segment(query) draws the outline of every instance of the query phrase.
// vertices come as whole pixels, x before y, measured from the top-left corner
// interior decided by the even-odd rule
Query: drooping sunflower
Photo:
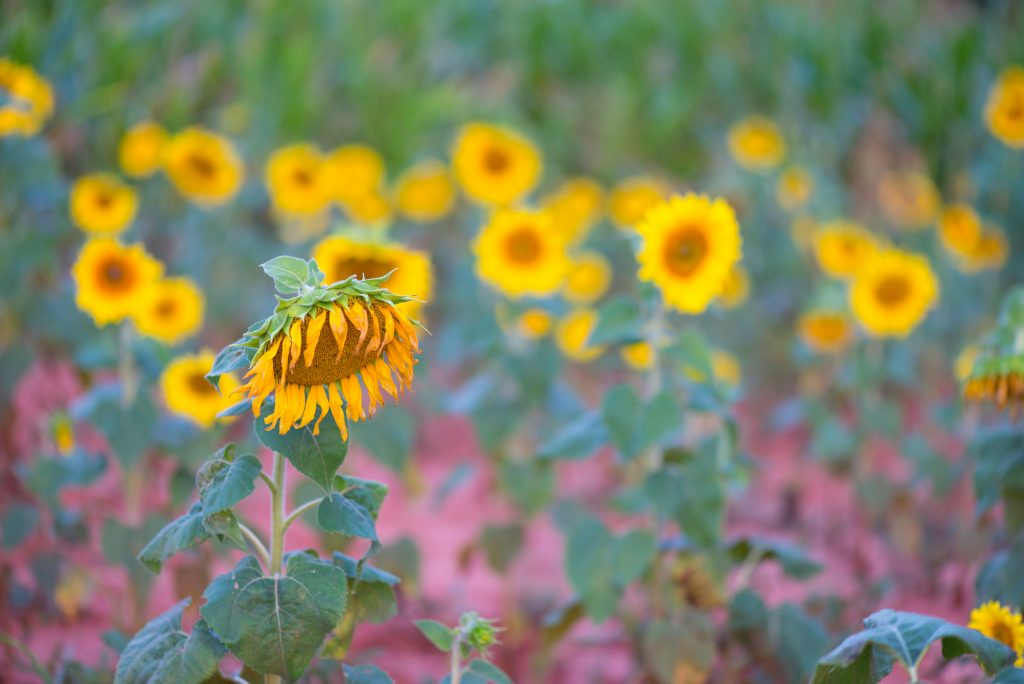
[[[357,200],[367,195],[379,193],[384,183],[386,171],[383,157],[374,148],[361,144],[349,144],[336,148],[324,159],[323,170],[328,190],[334,200],[343,204]]]
[[[168,364],[161,375],[160,384],[165,404],[170,411],[187,418],[204,429],[210,428],[217,421],[217,414],[230,406],[233,402],[231,395],[240,385],[234,374],[226,373],[219,376],[218,384],[212,384],[206,377],[213,367],[215,356],[210,350],[204,350],[196,354],[186,354],[177,357]]]
[[[813,235],[814,254],[821,270],[826,274],[834,277],[846,279],[853,277],[857,272],[881,248],[875,237],[861,225],[852,221],[836,220],[822,225]]]
[[[775,167],[784,159],[786,152],[785,140],[777,124],[769,118],[762,116],[753,116],[736,123],[730,128],[728,134],[729,149],[737,163],[750,170],[763,170]]]
[[[562,353],[568,358],[577,362],[584,363],[594,360],[604,352],[604,346],[589,344],[589,339],[598,322],[598,315],[595,310],[588,308],[580,308],[572,311],[560,320],[556,329],[555,337],[557,345]]]
[[[980,235],[974,245],[957,259],[955,263],[960,270],[966,273],[974,273],[984,270],[998,270],[1006,263],[1009,253],[1009,243],[1005,234],[1001,229],[993,225],[983,225]]]
[[[884,175],[878,185],[878,200],[884,214],[890,223],[899,228],[910,230],[923,230],[933,223],[940,206],[940,197],[935,185],[928,176],[917,172],[895,172]]]
[[[221,205],[231,200],[240,188],[244,173],[243,163],[230,140],[213,132],[197,127],[190,127],[174,135],[166,144],[163,159],[164,169],[175,188],[187,199],[199,205],[209,207]]]
[[[151,121],[144,121],[135,125],[126,132],[119,145],[119,164],[125,174],[134,178],[143,178],[151,176],[160,168],[164,151],[168,138],[167,132],[163,126]]]
[[[267,161],[265,169],[265,182],[274,208],[285,215],[306,216],[317,214],[326,209],[330,201],[326,179],[323,169],[323,158],[321,152],[312,144],[294,144],[277,149]]]
[[[990,91],[985,110],[985,117],[987,125],[992,134],[1008,146],[1015,148],[1024,148],[1024,67],[1012,64],[1004,69]]]
[[[1024,405],[1024,287],[1018,286],[1009,292],[1004,298],[996,325],[974,348],[970,364],[964,361],[958,371],[963,387],[964,398],[969,401],[995,403],[1001,410],[1009,406],[1014,410]]]
[[[569,242],[575,243],[582,240],[601,216],[604,202],[604,191],[596,181],[583,177],[568,179],[552,193],[543,198],[539,205],[551,215],[555,229],[564,234]]]
[[[621,228],[633,228],[642,221],[649,210],[666,200],[669,196],[669,192],[665,185],[656,179],[645,176],[636,176],[621,181],[613,187],[608,200],[608,212],[613,222]]]
[[[30,136],[36,134],[52,113],[54,105],[54,98],[52,88],[48,82],[29,66],[18,64],[6,58],[0,58],[0,137],[15,136]]]
[[[175,344],[196,333],[201,326],[205,302],[204,294],[194,281],[186,277],[172,277],[157,281],[145,289],[141,295],[138,306],[132,313],[132,319],[137,330],[142,334],[168,344]]]
[[[395,183],[394,198],[399,213],[408,218],[420,222],[433,222],[445,217],[451,212],[455,201],[455,186],[449,169],[440,160],[425,160],[414,165],[401,174]]]
[[[364,420],[384,404],[384,393],[396,399],[402,391],[411,386],[419,347],[416,326],[397,306],[408,299],[381,288],[387,278],[359,279],[352,277],[324,286],[324,275],[312,260],[310,263],[282,256],[263,266],[270,274],[282,260],[306,264],[307,274],[295,283],[295,297],[280,298],[274,315],[252,326],[232,348],[245,350],[248,362],[247,382],[237,390],[251,400],[253,414],[260,417],[264,402],[273,394],[273,406],[263,418],[267,430],[277,429],[280,434],[312,424],[312,434],[319,434],[320,423],[330,414],[343,438],[347,439],[346,419],[352,422]]]
[[[139,303],[142,293],[154,282],[159,279],[163,271],[163,264],[147,253],[141,244],[126,246],[111,238],[91,238],[82,248],[72,268],[72,277],[76,285],[75,301],[78,307],[90,315],[99,326],[119,321],[131,315]]]
[[[473,251],[476,258],[476,273],[482,280],[510,298],[519,298],[525,296],[545,296],[553,294],[562,286],[570,265],[564,237],[552,228],[550,215],[542,211],[514,210],[500,210],[494,213],[490,221],[480,232],[473,244]]]
[[[576,305],[591,304],[604,295],[611,283],[612,277],[612,266],[604,256],[599,253],[589,251],[578,254],[573,258],[564,283],[562,293],[566,301]]]
[[[77,179],[72,186],[69,199],[69,211],[71,219],[75,226],[87,233],[95,235],[113,235],[124,231],[135,217],[138,205],[138,196],[133,188],[121,182],[115,175],[97,173],[84,176]]]
[[[737,263],[730,271],[727,277],[723,288],[717,299],[718,304],[726,309],[732,309],[741,305],[747,300],[750,290],[750,276],[746,269]]]
[[[996,601],[990,601],[971,611],[968,628],[979,631],[985,636],[1000,642],[1011,648],[1018,656],[1014,666],[1019,667],[1024,666],[1024,622],[1020,613],[1000,604]]]
[[[843,351],[853,339],[853,325],[848,315],[838,311],[823,309],[809,311],[800,316],[797,327],[801,340],[812,350],[819,353],[833,354]]]
[[[730,272],[741,257],[741,240],[738,223],[732,208],[725,200],[690,193],[684,196],[673,196],[670,200],[651,209],[637,229],[643,240],[638,256],[640,279],[654,283],[660,289],[667,304],[684,313],[695,314],[703,312],[714,298],[722,293]]]
[[[475,122],[464,125],[457,135],[452,152],[453,168],[456,178],[466,195],[476,201],[484,204],[505,207],[519,200],[533,188],[539,178],[542,168],[541,156],[536,147],[526,138],[510,128]]]
[[[944,209],[939,218],[939,236],[942,244],[947,251],[956,258],[962,258],[973,250],[982,235],[982,226],[980,218],[973,208],[965,204],[954,204]]]
[[[787,211],[792,211],[803,207],[809,199],[813,190],[813,180],[809,172],[801,166],[794,165],[788,167],[780,174],[776,184],[776,198],[780,206]]]
[[[851,310],[864,329],[871,335],[877,337],[905,337],[923,320],[937,300],[939,293],[939,284],[927,259],[923,256],[894,249],[887,249],[876,254],[858,272],[850,288],[849,295]]]

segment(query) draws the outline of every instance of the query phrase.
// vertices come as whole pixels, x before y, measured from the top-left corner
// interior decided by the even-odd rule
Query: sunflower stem
[[[250,528],[239,521],[239,529],[242,534],[250,543],[264,565],[269,567],[270,563],[270,555],[265,545],[256,533]]]
[[[664,336],[664,329],[666,321],[666,309],[660,295],[656,295],[651,314],[647,327],[647,342],[650,348],[650,364],[645,380],[643,391],[645,401],[650,402],[661,390],[661,379],[659,345]],[[659,470],[662,464],[663,454],[660,447],[655,445],[650,447],[645,459],[651,472]]]
[[[134,402],[136,390],[136,376],[133,356],[131,348],[133,340],[133,330],[129,322],[123,322],[119,328],[118,349],[118,377],[121,391],[120,398],[122,409],[127,410]]]
[[[321,499],[314,499],[304,503],[293,510],[285,517],[283,525],[286,531],[301,515],[318,505],[321,501]]]
[[[285,504],[285,457],[274,451],[273,474],[271,492],[271,531],[268,574],[275,576],[281,575],[283,568],[283,553],[285,526],[285,518],[284,514]],[[276,675],[265,675],[264,684],[281,684],[282,678]]]

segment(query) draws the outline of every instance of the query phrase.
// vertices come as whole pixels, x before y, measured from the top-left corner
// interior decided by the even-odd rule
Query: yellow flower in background
[[[748,271],[737,263],[729,272],[722,290],[717,300],[722,307],[728,309],[736,308],[745,302],[749,296],[750,288],[750,279]]]
[[[275,214],[275,222],[278,237],[283,243],[292,244],[305,242],[324,233],[330,225],[332,215],[329,211],[308,215]]]
[[[53,415],[50,422],[51,432],[51,438],[56,451],[61,455],[65,456],[70,454],[74,448],[75,444],[74,423],[68,413],[61,411]]]
[[[824,273],[833,277],[846,279],[852,277],[879,249],[879,244],[875,237],[859,223],[843,220],[837,220],[821,225],[813,237],[814,253],[819,266]]]
[[[101,326],[122,320],[132,314],[138,305],[143,292],[163,274],[163,264],[147,253],[141,244],[126,246],[111,238],[103,237],[90,239],[82,248],[71,271],[76,287],[75,301],[77,306],[91,316],[97,325]]]
[[[452,153],[453,167],[456,178],[467,196],[476,201],[488,205],[507,206],[522,198],[535,186],[542,170],[542,160],[539,152],[532,142],[510,128],[481,123],[469,123],[462,127],[457,136]]]
[[[361,144],[351,144],[339,147],[329,154],[324,161],[324,172],[329,193],[334,200],[344,204],[371,194],[379,193],[385,181],[386,170],[383,158],[374,148]]]
[[[858,271],[849,293],[851,309],[863,328],[871,335],[877,337],[905,337],[923,320],[937,300],[939,293],[939,285],[927,259],[923,256],[894,249],[887,249],[876,254]]]
[[[721,294],[731,271],[741,257],[741,240],[738,223],[732,208],[725,200],[691,193],[682,197],[676,196],[652,209],[637,229],[644,241],[638,254],[640,280],[655,283],[668,305],[684,313],[695,314],[703,312],[714,298]]]
[[[452,211],[455,201],[455,186],[450,172],[443,162],[436,160],[425,160],[414,165],[403,172],[396,182],[394,192],[394,200],[399,213],[412,220],[422,222],[433,222],[445,217]]]
[[[776,197],[779,204],[783,209],[790,211],[798,209],[806,204],[810,197],[813,190],[813,179],[807,170],[800,166],[790,166],[781,173],[776,183]]]
[[[138,197],[135,190],[111,174],[90,174],[77,179],[72,186],[69,199],[69,211],[72,222],[84,232],[95,235],[112,235],[124,231],[133,220],[138,209]]]
[[[955,261],[958,269],[966,273],[974,273],[984,270],[997,270],[1004,266],[1009,256],[1009,242],[1004,232],[996,226],[990,225],[984,225],[980,236],[971,249],[967,251]]]
[[[979,347],[976,345],[969,345],[962,350],[955,359],[953,369],[955,378],[962,384],[966,382],[972,374],[974,366],[979,354]]]
[[[125,174],[134,178],[145,178],[151,176],[160,168],[168,138],[167,131],[159,124],[149,121],[144,121],[135,125],[125,133],[120,142],[118,154],[120,167]]]
[[[653,348],[649,342],[645,341],[642,341],[624,345],[620,350],[620,356],[627,365],[634,370],[641,371],[647,370],[652,366],[654,358]]]
[[[544,212],[521,210],[498,210],[482,229],[473,244],[473,252],[476,258],[476,272],[479,278],[510,298],[519,298],[525,296],[546,296],[556,293],[563,283],[570,267],[564,237],[553,228],[550,216]]]
[[[213,132],[197,127],[190,127],[176,134],[167,142],[163,162],[166,174],[179,193],[195,204],[208,207],[221,205],[231,200],[239,190],[243,179],[244,169],[242,162],[230,140]]]
[[[330,201],[325,174],[323,172],[323,156],[317,148],[310,144],[296,144],[280,148],[271,155],[265,166],[265,181],[271,200],[276,210],[285,214],[307,216],[320,213],[326,209]]]
[[[961,258],[970,253],[976,246],[982,235],[982,225],[979,216],[970,206],[963,204],[955,204],[944,209],[939,220],[939,234],[942,245],[952,255]]]
[[[1009,147],[1024,148],[1024,67],[1012,64],[1004,69],[990,91],[985,110],[985,119],[991,133]]]
[[[593,346],[588,344],[588,340],[598,321],[598,315],[595,310],[587,308],[581,308],[572,311],[561,319],[558,324],[555,335],[556,343],[563,354],[569,359],[579,362],[588,362],[598,357],[604,350],[604,346]]]
[[[172,277],[157,281],[145,289],[141,295],[139,303],[131,315],[136,328],[141,334],[171,345],[176,344],[198,332],[202,323],[205,300],[203,293],[194,281],[186,277]]]
[[[752,170],[761,170],[773,168],[783,161],[786,153],[786,144],[780,129],[771,119],[761,116],[752,116],[733,125],[728,131],[728,145],[734,159],[744,168]]]
[[[215,357],[211,351],[204,350],[196,354],[186,354],[177,357],[168,364],[161,375],[160,384],[165,404],[171,412],[187,418],[204,429],[208,429],[216,422],[218,413],[236,403],[230,396],[239,386],[238,380],[232,374],[225,374],[220,377],[218,387],[212,384],[204,377],[212,369]]]
[[[541,202],[541,207],[551,215],[556,230],[564,234],[569,242],[577,242],[583,238],[601,217],[604,203],[604,190],[597,182],[588,178],[580,177],[567,180],[552,193],[546,196]]]
[[[6,58],[0,58],[0,137],[15,136],[30,136],[36,134],[53,112],[54,100],[52,88],[47,80],[41,76],[29,66],[18,64]]]
[[[620,181],[611,191],[608,202],[608,212],[613,221],[621,228],[632,228],[641,222],[649,210],[668,199],[670,193],[665,186],[656,179],[644,176],[637,176]]]
[[[802,252],[806,252],[812,249],[814,245],[815,236],[818,226],[817,222],[809,216],[803,215],[799,215],[794,217],[790,224],[789,230],[790,236],[795,246]]]
[[[938,191],[933,183],[926,175],[915,172],[895,172],[884,175],[878,186],[878,199],[882,210],[889,222],[898,227],[911,230],[925,229],[934,222],[941,203]]]
[[[538,339],[548,334],[553,326],[553,319],[550,313],[545,310],[538,307],[534,307],[524,311],[518,320],[517,329],[520,335],[527,339]]]
[[[383,194],[377,192],[373,192],[347,200],[341,204],[349,220],[353,223],[361,226],[374,227],[383,227],[390,223],[393,215],[391,204]]]
[[[729,387],[734,387],[740,384],[742,374],[740,364],[734,356],[721,350],[712,350],[709,359],[714,380],[718,384]],[[685,366],[683,370],[687,377],[696,382],[703,383],[707,381],[704,372],[692,366]]]
[[[584,252],[574,257],[568,271],[563,288],[563,296],[565,300],[573,304],[591,304],[605,294],[611,282],[613,273],[611,265],[605,257],[595,252]]]
[[[829,310],[812,310],[801,315],[797,325],[800,338],[811,350],[820,353],[837,353],[846,349],[853,338],[853,326],[849,316],[842,312]]]
[[[968,628],[978,631],[987,637],[1000,642],[1011,648],[1018,656],[1015,667],[1024,667],[1024,622],[1020,613],[1000,604],[996,601],[990,601],[971,611]]]

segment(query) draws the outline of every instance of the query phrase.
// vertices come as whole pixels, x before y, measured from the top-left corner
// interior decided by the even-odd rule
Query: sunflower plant
[[[393,613],[395,577],[366,563],[381,548],[374,523],[388,490],[385,484],[338,472],[348,453],[348,423],[368,419],[383,402],[383,394],[395,398],[411,384],[418,347],[416,325],[398,307],[410,299],[383,289],[388,276],[370,279],[348,278],[328,285],[316,262],[281,256],[262,265],[280,294],[273,314],[251,326],[240,339],[220,352],[206,378],[213,384],[232,371],[247,369],[248,382],[235,390],[243,399],[223,413],[234,416],[250,410],[259,419],[254,430],[260,443],[274,452],[268,471],[258,458],[228,443],[201,465],[195,478],[199,496],[184,514],[158,532],[137,557],[147,568],[158,573],[169,557],[213,538],[248,552],[231,571],[214,579],[205,591],[199,619],[188,634],[180,626],[187,599],[148,623],[124,648],[115,679],[117,683],[166,682],[199,684],[215,673],[222,657],[229,651],[246,666],[242,679],[256,673],[266,682],[297,681],[323,647],[332,655],[344,654],[357,622],[367,619],[381,620]],[[286,543],[288,529],[307,512],[314,513],[315,524],[323,531],[365,541],[365,551],[357,557],[338,552],[323,559],[311,550],[289,549]],[[235,509],[259,484],[270,493],[268,537],[264,538]],[[288,464],[321,488],[318,496],[289,508],[286,474]],[[373,666],[344,667],[348,681],[391,681]]]

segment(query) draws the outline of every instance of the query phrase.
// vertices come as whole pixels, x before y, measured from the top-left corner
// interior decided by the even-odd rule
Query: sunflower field
[[[1024,3],[1019,0],[295,0],[0,0],[0,684],[389,684],[1024,684]]]

